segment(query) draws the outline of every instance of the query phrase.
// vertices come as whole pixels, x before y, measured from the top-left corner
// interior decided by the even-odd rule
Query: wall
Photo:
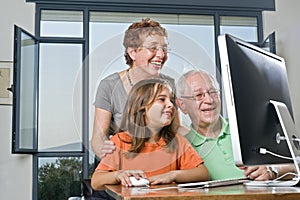
[[[300,93],[298,87],[300,84],[300,80],[299,76],[300,72],[298,56],[300,51],[300,39],[298,38],[300,34],[300,24],[297,20],[300,16],[298,9],[300,6],[300,0],[286,0],[284,1],[276,0],[276,12],[265,12],[264,15],[265,36],[276,30],[277,50],[277,54],[285,58],[287,67],[294,107],[296,124],[300,131]],[[12,106],[0,106],[0,157],[0,199],[15,199],[30,200],[32,192],[32,157],[27,155],[11,155],[11,124]],[[13,57],[13,25],[16,24],[34,34],[34,4],[30,3],[25,3],[25,0],[1,0],[0,13],[0,23],[1,27],[0,36],[0,60],[12,61]]]
[[[299,58],[300,46],[300,25],[299,21],[300,15],[299,9],[300,5],[300,0],[276,0],[275,3],[276,8],[276,12],[265,12],[263,16],[264,24],[264,32],[265,36],[275,31],[276,36],[277,54],[285,59],[289,80],[293,106],[295,122],[299,133],[300,133],[300,92],[299,90],[300,80],[299,76],[300,72],[300,62]]]
[[[28,155],[15,155],[11,154],[11,129],[12,107],[11,105],[0,105],[0,171],[0,199],[17,199],[28,200],[32,199],[32,156]],[[34,33],[34,15],[35,11],[34,4],[29,3],[25,3],[25,0],[1,0],[0,13],[0,27],[1,25],[0,34],[0,61],[13,61],[13,34],[14,24],[15,24],[27,30],[32,33]]]

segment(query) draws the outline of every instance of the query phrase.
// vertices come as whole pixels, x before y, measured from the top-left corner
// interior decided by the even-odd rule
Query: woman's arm
[[[96,155],[99,158],[103,158],[101,157],[105,156],[104,152],[106,151],[102,152],[102,148],[104,145],[105,141],[109,140],[108,139],[108,136],[107,136],[111,120],[112,114],[112,113],[106,110],[99,108],[95,108],[94,118],[94,122],[93,133],[91,140],[91,146],[93,151]],[[108,152],[105,153],[111,153],[108,148]],[[111,145],[112,148],[115,148],[113,147],[115,146]]]

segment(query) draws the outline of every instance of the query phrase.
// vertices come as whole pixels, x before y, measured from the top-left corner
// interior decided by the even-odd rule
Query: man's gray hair
[[[218,91],[220,88],[219,84],[215,77],[206,71],[197,69],[199,70],[191,70],[185,73],[181,76],[180,77],[177,82],[176,87],[176,96],[179,97],[186,94],[185,93],[185,92],[188,88],[189,87],[186,81],[187,78],[195,74],[200,74],[201,76],[205,75],[209,77],[211,79],[214,86]]]

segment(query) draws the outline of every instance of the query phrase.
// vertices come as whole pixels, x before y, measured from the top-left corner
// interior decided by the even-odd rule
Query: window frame
[[[37,124],[38,102],[38,66],[39,57],[38,59],[39,45],[39,40],[34,36],[20,27],[16,25],[14,27],[14,38],[15,42],[14,51],[14,57],[15,63],[14,61],[13,80],[13,85],[12,89],[13,95],[13,103],[12,128],[12,153],[27,154],[34,154],[37,150],[37,128],[38,130]],[[33,80],[36,91],[34,91],[33,98],[32,107],[36,109],[33,112],[35,116],[32,122],[32,127],[30,135],[32,136],[32,148],[22,148],[20,143],[21,139],[21,131],[20,127],[22,119],[21,112],[22,111],[20,98],[21,94],[21,83],[23,75],[20,73],[23,68],[27,68],[26,64],[23,67],[22,62],[23,42],[22,37],[25,33],[33,41],[36,46],[33,53],[33,59],[35,62],[34,70],[35,69],[33,76],[35,80]]]

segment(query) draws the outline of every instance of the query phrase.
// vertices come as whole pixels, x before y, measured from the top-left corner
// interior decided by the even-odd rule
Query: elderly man
[[[248,177],[255,180],[266,180],[273,179],[283,174],[288,171],[294,171],[292,165],[278,166],[276,168],[265,166],[255,166],[239,168],[234,164],[231,139],[228,121],[220,115],[221,110],[220,91],[219,85],[215,78],[206,72],[198,70],[193,70],[186,73],[180,77],[176,85],[177,93],[177,98],[176,102],[181,111],[189,116],[192,122],[190,129],[185,135],[185,136],[203,159],[212,180]]]

